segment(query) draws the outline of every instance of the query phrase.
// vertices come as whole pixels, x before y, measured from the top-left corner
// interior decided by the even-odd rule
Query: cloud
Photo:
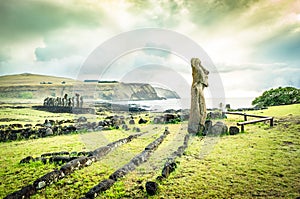
[[[99,25],[101,21],[101,10],[97,10],[97,13],[94,9],[90,8],[84,4],[70,4],[73,2],[65,3],[58,3],[58,1],[36,1],[30,0],[22,1],[12,0],[10,1],[5,1],[1,2],[0,6],[1,42],[9,42],[29,39],[35,36],[40,36],[40,34],[49,34],[50,31],[71,26],[90,27],[94,27]]]
[[[284,63],[275,63],[271,64],[254,64],[253,63],[254,67],[249,67],[249,63],[238,67],[232,67],[228,70],[224,72],[220,70],[220,74],[223,80],[225,91],[227,97],[254,97],[259,95],[259,93],[267,89],[274,88],[281,86],[289,86],[300,87],[300,81],[298,75],[300,71],[300,68],[289,67],[289,65]]]
[[[27,61],[25,64],[23,61],[13,60],[6,61],[5,64],[0,65],[0,70],[3,75],[8,74],[30,73],[39,74],[58,76],[68,77],[73,78],[77,75],[84,57],[78,56],[69,56],[71,57],[63,58],[58,60],[58,59],[45,62]]]
[[[214,75],[221,75],[226,92],[231,96],[251,95],[271,87],[282,85],[300,86],[299,79],[296,74],[299,74],[300,34],[300,2],[292,0],[205,0],[201,1],[179,0],[126,0],[122,1],[96,0],[51,0],[38,1],[34,0],[27,0],[21,1],[12,0],[0,2],[0,74],[28,72],[77,77],[80,67],[96,47],[118,34],[138,28],[154,27],[168,29],[175,31],[189,38],[202,47],[216,64],[216,71],[211,71],[210,81],[214,82]],[[107,77],[114,78],[122,78],[139,67],[154,64],[169,67],[180,74],[188,83],[191,79],[191,72],[189,63],[176,55],[159,49],[146,49],[120,56],[109,66],[98,66],[88,73],[96,74],[105,67],[110,68],[104,72]],[[132,40],[128,40],[109,47],[107,51],[99,54],[99,59],[103,59],[103,53],[113,54],[124,46],[130,45]],[[156,47],[171,50],[164,42],[159,43],[149,43],[149,47]],[[182,46],[175,39],[170,46],[175,45]],[[153,68],[147,71],[156,74],[158,70]]]
[[[294,30],[298,27],[300,27],[300,22],[298,26],[296,26],[296,25],[283,30],[269,38],[265,40],[258,45],[258,50],[256,54],[258,59],[262,60],[263,59],[267,58],[273,61],[284,62],[295,63],[295,62],[299,63],[300,61],[300,32],[294,32]]]

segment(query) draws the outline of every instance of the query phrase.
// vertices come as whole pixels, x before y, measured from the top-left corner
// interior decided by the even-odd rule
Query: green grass
[[[274,106],[268,107],[267,109],[255,111],[248,111],[245,113],[256,114],[254,115],[271,116],[276,117],[291,116],[289,115],[296,116],[300,116],[300,104],[292,104],[294,105],[290,105]]]
[[[167,179],[160,183],[159,193],[154,196],[148,196],[144,189],[145,183],[149,180],[153,181],[160,173],[166,157],[170,154],[181,144],[186,128],[187,123],[179,124],[157,125],[150,124],[144,125],[135,125],[150,133],[121,146],[104,158],[90,166],[77,171],[61,180],[38,192],[33,198],[80,198],[86,192],[130,160],[134,156],[144,150],[145,146],[162,134],[165,126],[169,127],[171,133],[147,162],[143,164],[134,171],[113,185],[111,189],[102,194],[97,198],[295,198],[300,196],[300,119],[299,104],[295,105],[272,107],[266,110],[252,111],[247,113],[275,117],[275,126],[271,128],[268,124],[262,123],[244,126],[247,132],[233,136],[211,137],[193,137],[184,156],[177,158],[178,168]],[[34,140],[0,143],[0,198],[32,182],[39,177],[57,167],[51,164],[43,165],[39,163],[25,164],[17,164],[21,159],[29,155],[38,156],[46,152],[63,151],[61,150],[74,151],[91,150],[98,146],[102,146],[133,133],[132,131],[112,130],[113,131],[98,132],[51,137]],[[27,111],[29,115],[38,114],[32,121],[43,120],[52,115],[48,113],[33,112]],[[229,115],[227,119],[223,121],[228,125],[234,125],[244,117]],[[24,109],[12,109],[6,111],[6,116],[11,113],[20,114],[20,118],[26,118]]]

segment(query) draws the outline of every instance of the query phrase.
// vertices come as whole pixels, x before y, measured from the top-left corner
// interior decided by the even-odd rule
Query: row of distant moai
[[[73,107],[82,108],[83,106],[83,97],[76,93],[75,96],[68,98],[68,94],[65,94],[63,98],[61,97],[48,97],[44,99],[44,106],[56,106],[69,107]]]

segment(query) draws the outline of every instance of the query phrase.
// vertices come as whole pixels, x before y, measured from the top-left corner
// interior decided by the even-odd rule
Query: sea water
[[[190,99],[188,98],[181,99],[183,98],[179,99],[175,99],[155,100],[138,100],[130,101],[132,100],[116,101],[96,101],[99,102],[107,102],[113,104],[127,105],[128,107],[133,106],[145,109],[146,110],[152,111],[159,112],[171,109],[177,110],[180,109],[190,109]],[[214,98],[215,99],[210,98],[206,98],[206,105],[208,109],[216,108],[220,108],[221,104],[224,109],[226,104],[230,104],[230,108],[236,109],[239,108],[248,108],[252,107],[251,103],[253,99],[251,98],[229,98],[225,99],[219,98],[220,99]]]

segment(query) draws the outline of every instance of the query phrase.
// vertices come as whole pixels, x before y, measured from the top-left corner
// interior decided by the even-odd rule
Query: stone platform
[[[82,108],[72,107],[54,106],[32,106],[32,108],[37,110],[46,111],[54,113],[65,113],[82,114],[95,114],[95,110],[91,108]]]

